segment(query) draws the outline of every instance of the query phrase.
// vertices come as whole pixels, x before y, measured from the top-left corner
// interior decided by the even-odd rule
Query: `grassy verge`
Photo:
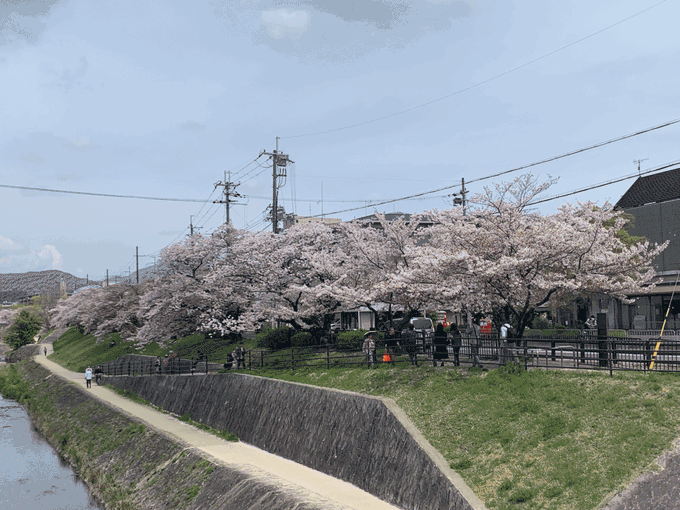
[[[252,372],[264,376],[393,398],[423,433],[491,509],[593,509],[609,493],[627,482],[670,445],[679,434],[680,412],[680,379],[670,374],[617,374],[611,379],[608,374],[548,371],[517,371],[506,369],[482,372],[422,367],[401,369],[382,367],[378,369],[337,369],[288,372],[274,371]]]
[[[237,344],[228,339],[205,339],[203,334],[192,335],[172,341],[164,348],[155,342],[148,344],[141,350],[137,350],[133,341],[123,341],[117,333],[108,335],[98,343],[93,335],[84,335],[75,327],[65,332],[60,338],[53,343],[54,353],[50,355],[50,359],[70,370],[79,372],[84,371],[87,366],[93,366],[108,361],[112,361],[126,354],[137,354],[153,356],[164,356],[172,350],[178,357],[197,357],[199,351],[207,355],[209,360],[223,361],[235,348]],[[245,349],[252,348],[244,342]]]

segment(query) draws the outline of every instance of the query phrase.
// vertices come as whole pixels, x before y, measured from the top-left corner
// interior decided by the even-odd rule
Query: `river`
[[[62,461],[52,447],[34,429],[24,408],[14,401],[0,397],[0,509],[43,510],[99,510],[104,509],[89,494],[86,485],[79,480],[70,466]]]

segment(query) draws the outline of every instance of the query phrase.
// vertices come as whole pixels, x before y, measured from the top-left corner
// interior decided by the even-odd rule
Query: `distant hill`
[[[88,279],[77,277],[71,274],[57,270],[49,270],[45,271],[18,273],[0,274],[0,303],[8,302],[12,303],[20,301],[24,301],[33,296],[44,294],[53,295],[59,295],[61,291],[61,285],[63,281],[67,293],[71,293],[78,288],[88,285]],[[94,282],[90,280],[89,284],[99,284],[102,282]]]

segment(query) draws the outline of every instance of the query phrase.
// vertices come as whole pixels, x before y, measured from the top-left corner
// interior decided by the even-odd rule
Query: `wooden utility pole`
[[[136,247],[136,284],[139,285],[139,260],[138,247]]]

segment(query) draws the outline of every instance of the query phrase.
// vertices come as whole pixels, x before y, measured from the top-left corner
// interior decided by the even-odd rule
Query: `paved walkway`
[[[188,444],[193,448],[211,457],[216,461],[239,471],[262,477],[270,483],[277,480],[283,487],[293,485],[309,494],[309,501],[328,501],[328,508],[341,508],[361,510],[394,510],[398,508],[383,501],[353,485],[294,462],[240,442],[236,443],[225,441],[185,423],[169,415],[161,413],[149,407],[131,401],[104,387],[98,386],[93,381],[91,392],[97,398],[145,422],[154,429]],[[72,372],[46,358],[43,354],[45,346],[48,350],[48,356],[54,351],[50,342],[40,345],[40,355],[34,357],[36,361],[54,373],[85,388],[84,374]]]

